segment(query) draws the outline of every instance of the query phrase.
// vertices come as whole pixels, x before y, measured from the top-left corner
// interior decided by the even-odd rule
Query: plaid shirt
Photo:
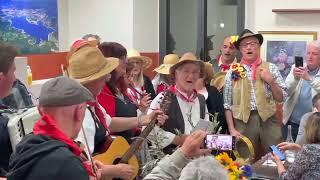
[[[224,92],[224,108],[227,109],[231,110],[232,100],[232,84],[231,75],[232,71],[230,70],[229,70],[226,75],[225,79]],[[271,63],[269,63],[269,69],[273,77],[282,90],[283,95],[285,100],[287,96],[286,90],[286,86],[277,66]],[[244,65],[242,66],[246,69],[246,73],[250,83],[250,91],[251,97],[250,102],[251,106],[250,110],[256,110],[257,108],[255,92],[254,91],[252,78],[250,66]],[[267,97],[271,98],[272,96],[271,86],[269,84],[265,83],[264,82],[266,93],[266,97]]]

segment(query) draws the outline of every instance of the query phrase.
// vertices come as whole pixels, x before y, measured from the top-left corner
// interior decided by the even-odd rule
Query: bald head
[[[237,51],[234,45],[230,42],[231,40],[231,38],[229,36],[225,38],[220,48],[221,54],[221,60],[223,64],[230,64],[234,61],[236,54]]]

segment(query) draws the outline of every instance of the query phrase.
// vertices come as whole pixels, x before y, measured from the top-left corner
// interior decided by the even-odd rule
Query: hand
[[[283,142],[277,145],[277,147],[282,151],[290,150],[294,150],[298,151],[301,150],[301,146],[299,144],[286,142]]]
[[[157,121],[158,126],[162,126],[166,121],[168,118],[168,116],[164,114],[161,110],[155,110],[153,111],[149,114],[148,115],[144,115],[142,118],[141,125],[144,126],[148,125],[151,121],[151,120],[156,118],[158,122]]]
[[[182,146],[188,136],[189,135],[183,134],[181,135],[179,135],[175,136],[175,137],[172,143],[179,146]]]
[[[94,161],[94,166],[96,173],[97,177],[95,178],[99,180],[99,178],[100,180],[102,176],[102,172],[103,170],[104,164],[99,161],[95,160]]]
[[[264,68],[260,68],[260,75],[262,80],[267,83],[270,84],[274,82],[274,77],[273,79],[271,72]]]
[[[152,100],[151,99],[150,94],[146,93],[142,93],[142,98],[141,96],[140,103],[138,105],[139,109],[141,112],[145,112],[149,107]]]
[[[131,179],[134,175],[134,167],[130,165],[126,164],[118,164],[113,166],[115,166],[114,178],[129,179]]]
[[[278,156],[274,153],[272,151],[272,157],[277,166],[278,174],[280,175],[286,171],[282,162]]]
[[[204,138],[206,137],[207,133],[203,131],[199,130],[200,131],[196,131],[189,135],[185,140],[183,144],[180,148],[180,149],[184,156],[188,158],[192,158],[207,154],[208,154],[212,151],[209,149],[202,149],[201,146],[202,146],[204,142]]]
[[[294,74],[295,78],[299,79],[299,78],[309,81],[307,80],[311,80],[311,78],[306,68],[304,67],[295,67],[293,71],[293,76]]]
[[[230,135],[235,136],[236,136],[237,139],[241,138],[239,137],[242,136],[240,132],[239,132],[234,128],[230,130],[229,129]]]

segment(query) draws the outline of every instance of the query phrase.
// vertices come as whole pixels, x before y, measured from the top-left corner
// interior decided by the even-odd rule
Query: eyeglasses
[[[254,41],[252,42],[244,43],[240,44],[240,48],[246,48],[250,45],[252,47],[257,47],[259,43],[259,42]]]

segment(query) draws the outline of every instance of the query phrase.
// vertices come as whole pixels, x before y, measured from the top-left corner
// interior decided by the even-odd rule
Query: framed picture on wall
[[[264,41],[261,47],[261,57],[262,59],[277,65],[282,76],[286,78],[290,71],[291,67],[294,62],[294,56],[300,56],[304,57],[305,62],[306,52],[308,42],[312,41],[317,39],[317,32],[307,31],[259,31],[259,33],[263,35]]]

